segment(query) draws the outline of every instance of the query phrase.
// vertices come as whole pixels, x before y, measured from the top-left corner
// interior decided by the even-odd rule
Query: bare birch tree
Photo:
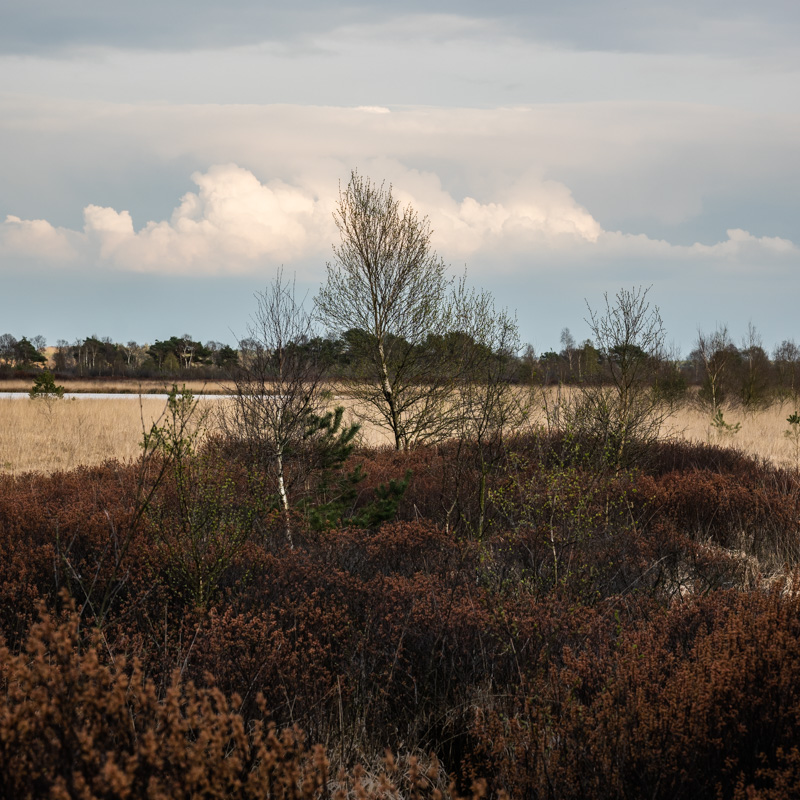
[[[345,446],[355,435],[358,426],[337,430],[341,415],[327,409],[326,391],[323,382],[323,367],[313,353],[302,347],[314,334],[313,319],[296,299],[294,282],[285,281],[280,270],[274,281],[262,292],[256,294],[257,307],[247,331],[247,355],[234,375],[233,401],[223,412],[222,425],[227,435],[246,446],[252,459],[273,474],[289,544],[293,547],[289,495],[291,483],[308,474],[324,459],[322,450]],[[292,463],[291,475],[287,471],[287,459]]]
[[[719,325],[711,334],[707,334],[698,328],[698,334],[696,344],[696,351],[702,362],[705,373],[705,384],[700,396],[707,400],[711,410],[712,417],[716,415],[724,396],[723,382],[728,367],[735,353],[733,343],[729,336],[727,325]]]
[[[340,234],[340,243],[333,246],[334,260],[327,265],[328,279],[315,301],[326,326],[340,332],[359,330],[364,351],[358,360],[362,370],[353,376],[348,389],[359,402],[360,415],[390,432],[396,449],[405,449],[417,443],[439,440],[452,432],[451,400],[455,384],[454,366],[438,357],[439,352],[429,344],[447,334],[452,319],[454,281],[446,275],[444,264],[432,248],[429,219],[420,219],[411,206],[401,208],[390,186],[378,185],[354,171],[345,189],[341,190],[334,218]]]
[[[647,299],[649,288],[622,289],[611,299],[605,294],[605,310],[601,312],[588,307],[589,315],[587,322],[592,332],[596,348],[605,368],[594,380],[588,377],[580,383],[570,402],[561,410],[562,424],[577,433],[587,435],[600,446],[603,459],[616,465],[635,460],[660,433],[661,426],[671,412],[654,387],[654,377],[663,358],[665,331],[658,307],[651,307]]]
[[[461,341],[460,352],[451,354],[460,372],[459,389],[455,400],[457,433],[459,438],[458,458],[461,458],[462,444],[469,442],[474,447],[479,475],[478,498],[479,514],[474,526],[474,533],[479,539],[484,533],[488,477],[494,465],[503,456],[505,436],[518,432],[529,418],[532,402],[530,388],[513,385],[511,369],[521,348],[517,320],[505,309],[497,309],[489,291],[476,292],[460,292],[457,297],[453,336]]]

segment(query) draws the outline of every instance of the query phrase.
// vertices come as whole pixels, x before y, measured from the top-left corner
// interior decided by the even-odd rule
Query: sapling
[[[36,400],[44,403],[40,408],[46,410],[48,417],[52,415],[53,407],[54,402],[63,399],[65,391],[64,387],[56,384],[52,372],[45,370],[35,377],[34,383],[29,393],[30,400]]]
[[[791,442],[794,451],[795,467],[800,467],[800,414],[795,410],[787,419],[790,428],[784,432],[784,436]]]
[[[718,408],[716,413],[713,417],[710,424],[715,430],[718,438],[727,437],[732,437],[740,431],[741,427],[741,422],[731,423],[727,423],[724,419],[723,413],[721,408]]]
[[[31,399],[59,399],[63,398],[65,391],[64,387],[56,384],[53,374],[46,370],[35,377],[33,386],[28,394]]]

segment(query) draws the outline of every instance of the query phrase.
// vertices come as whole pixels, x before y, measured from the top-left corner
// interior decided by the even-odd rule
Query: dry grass
[[[164,412],[165,398],[142,397],[141,404],[137,398],[122,397],[118,399],[70,399],[60,400],[0,399],[0,470],[17,474],[29,471],[52,472],[71,469],[80,465],[95,465],[112,458],[127,460],[139,455],[143,432]]]
[[[16,474],[32,471],[48,473],[71,469],[80,465],[96,465],[113,458],[124,460],[138,457],[143,434],[165,412],[166,398],[143,395],[138,397],[128,395],[117,398],[42,399],[16,398],[0,398],[0,471]],[[389,442],[381,430],[366,425],[362,427],[362,442],[378,447]],[[214,413],[206,416],[206,428],[212,430],[214,426]],[[212,403],[211,410],[224,399],[201,401]],[[349,406],[348,400],[337,398],[337,402]]]
[[[166,398],[145,396],[140,399],[135,397],[99,399],[86,398],[57,401],[0,398],[0,471],[17,474],[29,471],[52,472],[101,463],[110,458],[126,460],[138,456],[143,433],[164,411]],[[680,409],[668,422],[664,429],[665,435],[676,435],[688,440],[734,447],[746,453],[768,459],[779,466],[800,468],[800,443],[784,436],[789,427],[786,420],[792,410],[787,406],[776,405],[751,416],[728,408],[724,413],[726,422],[742,424],[736,434],[720,433],[712,427],[710,415],[691,408]],[[368,423],[362,423],[361,438],[365,445],[388,446],[392,443],[386,431]],[[352,417],[353,405],[345,396],[337,395],[335,403],[345,405],[347,416]],[[543,421],[542,410],[535,410],[531,420],[534,425]],[[142,384],[143,393],[147,391],[147,384]],[[91,388],[97,391],[99,387],[94,383]]]
[[[790,429],[787,419],[793,410],[789,405],[776,404],[766,409],[752,414],[735,409],[723,408],[724,421],[730,425],[741,424],[738,432],[721,432],[711,425],[711,414],[692,408],[680,409],[669,421],[664,432],[677,435],[690,441],[714,444],[735,448],[747,454],[768,459],[779,467],[800,468],[800,442],[785,435]]]
[[[794,409],[790,403],[778,403],[754,413],[748,413],[739,408],[722,407],[724,422],[732,426],[739,424],[738,432],[721,430],[712,425],[712,415],[690,403],[676,410],[666,421],[661,432],[663,436],[676,436],[688,441],[734,448],[748,455],[767,459],[777,466],[800,469],[800,436],[796,440],[786,435],[790,428],[787,419]],[[570,388],[557,389],[553,387],[546,390],[538,389],[531,419],[533,424],[545,425],[547,412],[552,413],[557,403],[570,403]]]

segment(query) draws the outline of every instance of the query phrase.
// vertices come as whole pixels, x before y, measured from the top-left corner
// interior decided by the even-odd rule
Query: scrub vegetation
[[[800,716],[800,601],[792,585],[798,561],[799,475],[718,446],[654,442],[641,466],[598,466],[594,443],[562,432],[537,432],[507,438],[489,464],[475,442],[450,441],[407,450],[357,449],[338,463],[310,471],[304,451],[283,463],[287,482],[293,478],[291,540],[286,538],[284,510],[269,463],[252,462],[245,447],[219,436],[199,437],[180,404],[150,432],[139,459],[53,473],[0,476],[0,682],[0,768],[6,795],[21,797],[297,797],[468,794],[479,777],[489,794],[544,797],[777,797],[797,793],[796,746]]]

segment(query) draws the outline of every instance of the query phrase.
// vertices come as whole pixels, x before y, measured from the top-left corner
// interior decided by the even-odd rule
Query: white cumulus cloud
[[[207,172],[191,175],[199,190],[185,194],[169,220],[148,222],[141,230],[135,232],[128,213],[89,206],[85,211],[85,234],[99,245],[101,257],[122,268],[140,271],[163,270],[174,272],[201,272],[206,273],[247,272],[256,268],[263,261],[291,261],[319,250],[322,243],[324,213],[318,200],[307,190],[278,181],[263,185],[251,172],[233,164],[212,166]]]
[[[0,227],[0,251],[8,255],[37,259],[49,263],[71,262],[80,259],[85,263],[129,271],[183,274],[247,273],[255,270],[264,262],[288,262],[318,253],[330,244],[333,226],[330,215],[331,197],[322,201],[308,189],[278,181],[263,184],[249,171],[232,164],[212,166],[207,172],[191,175],[198,191],[185,193],[169,220],[150,221],[137,231],[129,211],[91,205],[84,208],[84,226],[82,232],[56,228],[44,220],[25,220],[10,215]]]
[[[517,249],[543,248],[550,249],[568,248],[581,241],[596,242],[603,229],[589,212],[575,201],[569,189],[559,182],[530,177],[519,180],[511,187],[499,192],[496,200],[482,202],[470,195],[459,200],[443,188],[436,174],[389,167],[395,180],[394,193],[404,203],[409,203],[422,214],[428,215],[434,230],[434,247],[451,258],[467,257],[480,250],[489,249],[499,252]]]
[[[706,245],[699,243],[692,245],[690,249],[692,253],[714,256],[727,256],[754,255],[761,251],[777,255],[787,255],[800,253],[798,247],[790,240],[778,237],[757,237],[745,230],[737,229],[727,229],[727,239],[712,245]]]
[[[0,254],[9,255],[27,259],[38,259],[50,262],[68,262],[74,260],[77,255],[76,247],[78,236],[74,232],[61,228],[57,228],[47,221],[41,219],[25,220],[13,215],[8,215],[4,223],[0,224]]]
[[[10,215],[0,226],[0,254],[51,264],[75,264],[113,270],[167,274],[255,274],[268,265],[287,264],[313,280],[321,278],[329,247],[338,237],[331,213],[336,203],[335,185],[303,177],[292,183],[280,180],[262,182],[253,172],[231,163],[216,165],[191,175],[197,189],[184,194],[168,219],[148,222],[137,230],[129,211],[89,204],[84,210],[84,229],[77,231],[56,227],[45,220],[25,220]],[[539,263],[570,263],[588,268],[610,260],[653,259],[681,264],[795,264],[800,251],[794,242],[780,237],[759,237],[740,229],[729,229],[724,240],[711,244],[676,245],[644,235],[605,230],[592,214],[575,200],[567,185],[532,174],[522,176],[493,197],[453,196],[435,173],[411,169],[391,160],[370,164],[392,177],[395,197],[431,220],[433,246],[448,262],[465,260],[475,273],[529,271],[532,258]]]

